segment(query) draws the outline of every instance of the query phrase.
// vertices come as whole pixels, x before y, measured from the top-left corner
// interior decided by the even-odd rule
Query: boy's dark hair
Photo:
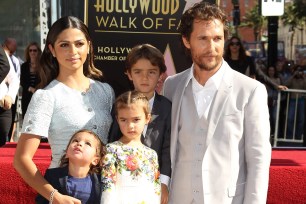
[[[146,59],[150,61],[153,66],[158,66],[160,71],[160,73],[162,73],[166,72],[166,67],[164,57],[162,53],[155,47],[149,44],[141,44],[143,45],[138,45],[132,48],[130,52],[128,54],[125,63],[125,70],[126,72],[130,72],[133,65],[140,59]]]
[[[68,147],[75,136],[79,133],[85,132],[90,134],[94,136],[97,140],[99,145],[98,146],[96,152],[97,152],[97,156],[99,156],[99,163],[98,161],[97,165],[91,165],[88,173],[91,174],[95,174],[93,173],[99,174],[101,173],[102,167],[102,160],[106,153],[106,149],[104,144],[101,140],[97,134],[90,130],[85,129],[81,129],[73,134],[73,135],[70,139],[63,155],[61,158],[60,163],[60,167],[63,167],[68,166],[69,162],[69,160],[70,159],[66,158],[66,154]]]

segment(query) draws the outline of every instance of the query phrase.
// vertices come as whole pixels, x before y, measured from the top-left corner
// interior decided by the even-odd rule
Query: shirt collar
[[[198,82],[195,78],[193,72],[194,74],[194,63],[192,66],[190,70],[190,74],[188,78],[188,80],[192,80],[195,92],[196,91],[200,91],[204,87],[207,89],[214,89],[218,90],[219,87],[221,83],[225,70],[225,65],[224,60],[222,60],[222,64],[218,71],[212,76],[210,77],[204,86],[203,86],[200,84]]]
[[[155,98],[155,91],[154,94],[152,98],[150,100],[149,98],[150,111],[152,111],[153,105]]]

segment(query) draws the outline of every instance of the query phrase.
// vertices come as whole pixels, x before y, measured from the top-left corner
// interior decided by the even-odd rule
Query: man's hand
[[[28,89],[29,92],[33,93],[37,90],[36,89],[30,86]]]
[[[161,204],[168,204],[168,202],[169,194],[167,185],[166,185],[162,183],[161,186]]]
[[[4,98],[0,98],[0,107],[3,108],[4,102]]]
[[[3,109],[8,110],[11,108],[12,104],[12,98],[10,96],[6,95],[3,99],[3,107],[2,105]]]
[[[279,89],[277,90],[279,90],[283,91],[288,89],[286,86],[280,85],[276,87]]]

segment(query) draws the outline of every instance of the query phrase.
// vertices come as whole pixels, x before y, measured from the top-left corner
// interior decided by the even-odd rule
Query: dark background
[[[97,12],[94,6],[96,4],[96,0],[88,0],[88,7],[87,22],[85,15],[85,21],[88,25],[93,42],[94,50],[95,55],[103,55],[105,56],[110,55],[119,57],[120,56],[126,56],[128,53],[120,54],[114,54],[98,53],[98,47],[126,47],[131,48],[138,44],[148,43],[158,48],[163,53],[164,53],[168,43],[169,45],[175,66],[176,72],[180,72],[191,66],[191,60],[185,55],[184,50],[181,44],[181,39],[176,27],[171,30],[168,29],[167,25],[163,24],[160,28],[146,30],[139,24],[137,24],[137,30],[129,28],[113,28],[98,26],[96,18],[97,16],[99,20],[102,16],[106,19],[108,16],[110,20],[114,16],[120,24],[120,19],[122,16],[123,22],[128,20],[129,17],[133,18],[136,17],[138,23],[147,18],[151,18],[154,22],[156,18],[162,18],[167,22],[169,18],[174,18],[177,23],[179,20],[185,7],[186,1],[182,0],[179,1],[179,7],[176,13],[165,15],[160,14],[156,15],[149,13],[145,15],[141,14],[140,10],[135,9],[135,13],[107,13]],[[124,61],[120,60],[115,61],[101,60],[95,60],[95,66],[102,70],[106,80],[113,88],[116,94],[117,95],[132,88],[128,79],[124,72]],[[122,0],[118,2],[122,4]],[[140,31],[144,33],[139,33]],[[116,32],[109,32],[114,31]]]

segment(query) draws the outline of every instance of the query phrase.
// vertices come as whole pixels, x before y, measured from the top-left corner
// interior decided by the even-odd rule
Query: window
[[[39,0],[1,0],[0,7],[0,43],[2,44],[6,37],[10,37],[15,38],[17,42],[17,46],[16,55],[17,56],[24,60],[24,51],[29,42],[35,41],[40,44],[40,24],[39,15],[40,17],[39,8]]]

